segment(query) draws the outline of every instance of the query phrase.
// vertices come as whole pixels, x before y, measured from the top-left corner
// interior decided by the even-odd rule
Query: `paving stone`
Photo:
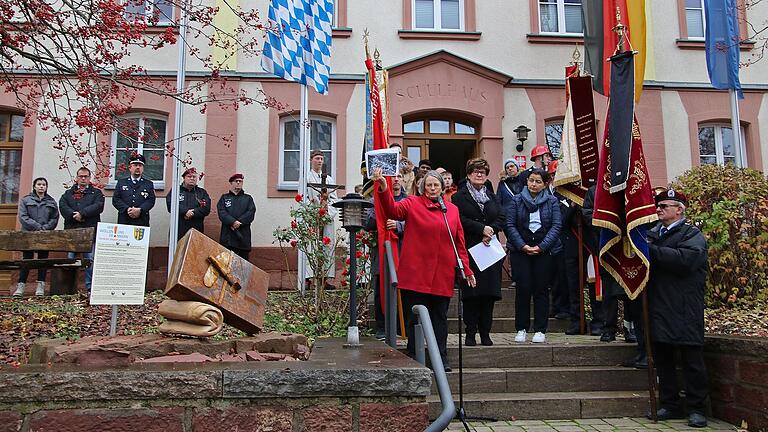
[[[556,429],[550,426],[532,426],[524,427],[524,430],[528,432],[550,432],[554,431],[556,432]]]
[[[576,425],[565,425],[561,426],[551,425],[552,426],[559,432],[583,432],[584,430],[585,429],[580,426]]]
[[[507,425],[505,426],[496,426],[491,429],[495,432],[523,432],[526,430],[522,427],[518,426],[511,426]]]
[[[612,431],[614,430],[614,426],[607,424],[599,424],[597,425],[591,425],[591,426],[594,430],[601,431]]]
[[[603,425],[608,424],[602,419],[575,419],[574,422],[580,425]]]
[[[609,418],[604,420],[605,422],[616,427],[637,427],[642,426],[637,422],[629,418]]]
[[[545,421],[541,420],[514,420],[516,421],[511,421],[510,424],[514,426],[544,426],[546,425]]]

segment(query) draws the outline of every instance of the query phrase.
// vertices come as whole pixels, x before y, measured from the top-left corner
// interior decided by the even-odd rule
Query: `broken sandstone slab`
[[[92,366],[124,366],[140,360],[173,355],[198,354],[212,358],[223,355],[244,354],[249,351],[256,351],[263,355],[267,353],[283,354],[302,359],[308,358],[308,339],[303,335],[288,333],[265,333],[257,335],[221,341],[184,338],[171,338],[157,334],[109,337],[88,337],[73,341],[62,339],[54,339],[38,342],[31,348],[30,364],[72,364]]]

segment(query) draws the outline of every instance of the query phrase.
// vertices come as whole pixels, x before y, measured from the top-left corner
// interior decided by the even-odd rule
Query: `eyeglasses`
[[[487,175],[486,171],[482,170],[475,170],[470,174],[475,175],[483,175],[483,176]]]
[[[78,178],[90,178],[90,175],[77,175]]]
[[[663,210],[667,208],[668,207],[679,207],[679,205],[675,204],[670,204],[660,203],[655,206]]]

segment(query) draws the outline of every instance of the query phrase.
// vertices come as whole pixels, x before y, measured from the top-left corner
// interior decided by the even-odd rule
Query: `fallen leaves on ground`
[[[705,310],[705,332],[709,334],[764,337],[768,337],[768,304],[764,303],[758,303],[750,307],[742,306],[738,306],[733,308],[709,309]]]

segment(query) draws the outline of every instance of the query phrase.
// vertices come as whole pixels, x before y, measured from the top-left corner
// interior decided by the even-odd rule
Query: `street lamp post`
[[[349,312],[350,318],[347,336],[347,347],[356,347],[361,346],[359,339],[359,333],[357,325],[357,307],[356,290],[357,286],[356,275],[357,271],[356,254],[356,232],[364,227],[363,222],[365,217],[364,210],[374,206],[368,201],[363,199],[361,195],[354,193],[348,193],[340,200],[332,204],[333,206],[341,209],[341,214],[340,216],[343,228],[347,230],[349,234],[350,252],[350,266],[349,270],[350,280],[350,308]]]

